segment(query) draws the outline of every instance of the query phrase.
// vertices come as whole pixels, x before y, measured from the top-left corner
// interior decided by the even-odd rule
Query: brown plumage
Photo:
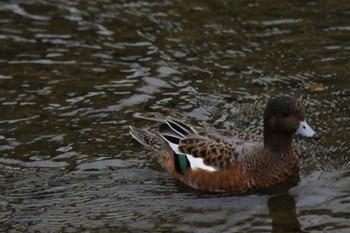
[[[280,96],[269,101],[264,113],[264,137],[256,135],[227,130],[220,130],[206,129],[190,126],[176,120],[170,120],[159,114],[155,114],[152,118],[146,117],[140,118],[160,122],[159,131],[154,133],[130,126],[130,133],[138,141],[152,150],[156,159],[167,171],[174,178],[196,189],[215,192],[230,192],[239,193],[267,187],[284,181],[298,172],[299,168],[299,161],[292,148],[292,138],[294,133],[297,132],[314,139],[320,138],[307,124],[305,120],[305,110],[301,103],[292,97]]]

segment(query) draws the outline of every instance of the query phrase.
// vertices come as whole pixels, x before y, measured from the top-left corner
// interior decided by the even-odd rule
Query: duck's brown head
[[[270,131],[268,133],[279,135],[292,135],[297,132],[306,137],[318,140],[320,138],[318,134],[306,123],[305,116],[305,109],[299,100],[289,96],[279,96],[274,98],[269,101],[264,113],[264,131]]]

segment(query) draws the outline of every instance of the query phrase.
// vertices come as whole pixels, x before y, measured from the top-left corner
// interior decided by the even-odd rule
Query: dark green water
[[[15,0],[0,2],[0,232],[341,232],[350,232],[350,137],[350,3],[346,1],[174,1],[117,1],[109,0],[87,1],[28,1]],[[151,154],[129,137],[127,125],[143,126],[147,123],[134,118],[134,114],[155,111],[198,125],[220,128],[233,128],[260,133],[262,128],[262,109],[269,98],[281,94],[293,95],[301,99],[307,109],[307,121],[322,137],[322,141],[312,142],[296,136],[295,143],[301,161],[300,182],[286,189],[275,187],[260,193],[244,196],[221,195],[201,193],[176,183],[150,158]]]

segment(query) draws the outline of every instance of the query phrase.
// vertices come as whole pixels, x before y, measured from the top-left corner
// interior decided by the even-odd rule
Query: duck
[[[197,190],[208,192],[243,193],[259,190],[287,181],[291,177],[298,175],[300,166],[298,156],[293,149],[292,143],[294,134],[298,133],[308,138],[317,140],[321,137],[311,128],[305,119],[305,108],[299,100],[290,96],[278,96],[269,100],[263,114],[263,135],[252,134],[230,129],[221,129],[205,128],[189,125],[178,120],[165,117],[159,113],[154,113],[149,117],[140,115],[139,118],[159,123],[158,130],[152,131],[135,127],[129,126],[131,136],[152,152],[154,158],[167,172],[174,179]]]

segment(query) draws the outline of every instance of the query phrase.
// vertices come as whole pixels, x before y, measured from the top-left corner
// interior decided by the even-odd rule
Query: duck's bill
[[[320,136],[308,125],[306,121],[301,121],[299,125],[299,129],[298,127],[297,132],[304,136],[317,140],[320,139]]]

